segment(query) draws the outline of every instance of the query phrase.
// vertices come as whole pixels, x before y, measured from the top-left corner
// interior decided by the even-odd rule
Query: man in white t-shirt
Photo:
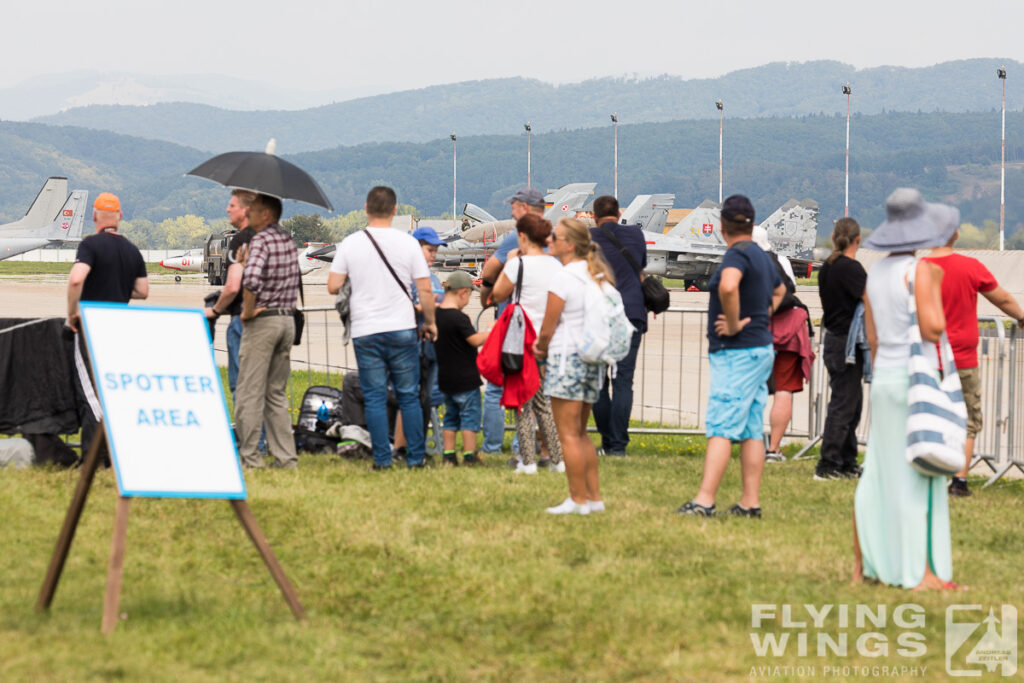
[[[365,207],[369,227],[345,238],[338,247],[330,269],[327,286],[329,294],[337,294],[347,279],[351,279],[350,326],[365,406],[366,421],[373,445],[374,469],[386,469],[392,466],[386,400],[389,381],[394,390],[400,407],[407,444],[407,463],[409,467],[424,467],[425,435],[422,408],[419,401],[420,366],[419,357],[419,336],[435,341],[437,334],[429,271],[418,242],[410,235],[390,228],[397,204],[396,194],[390,187],[376,186],[368,193]],[[424,324],[418,331],[411,295],[404,283],[414,282],[422,304]]]

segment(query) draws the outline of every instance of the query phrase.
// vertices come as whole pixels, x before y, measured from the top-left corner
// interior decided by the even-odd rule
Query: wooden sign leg
[[[101,629],[103,635],[110,635],[114,630],[117,624],[120,595],[123,575],[124,559],[126,544],[126,535],[131,498],[119,497],[116,509],[115,524],[107,580]]]
[[[98,425],[80,471],[80,476],[57,541],[56,547],[50,563],[35,608],[38,612],[48,609],[51,604],[85,504],[86,499],[99,463],[99,451],[106,439],[104,426],[101,421]]]
[[[297,593],[285,574],[262,531],[251,512],[245,500],[230,500],[231,505],[244,529],[256,547],[296,618],[301,621],[306,619],[304,609],[299,600]]]

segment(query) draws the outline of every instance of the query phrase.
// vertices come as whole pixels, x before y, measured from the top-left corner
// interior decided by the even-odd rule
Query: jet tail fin
[[[88,190],[74,190],[68,197],[47,229],[45,236],[47,239],[59,241],[73,241],[81,238],[86,214],[88,210]]]
[[[659,234],[663,233],[667,220],[669,210],[673,207],[675,197],[674,194],[655,194],[651,195],[638,195],[622,213],[621,224],[637,224],[641,226],[642,230]]]

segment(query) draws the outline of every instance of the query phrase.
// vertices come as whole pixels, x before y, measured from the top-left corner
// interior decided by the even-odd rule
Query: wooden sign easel
[[[100,423],[87,453],[75,491],[58,538],[56,547],[45,577],[36,605],[37,612],[47,610],[51,604],[90,488],[99,464],[99,452],[106,439],[104,425]],[[131,498],[119,496],[116,508],[114,532],[106,585],[101,631],[105,635],[112,634],[117,623],[126,544],[126,534]],[[305,613],[294,588],[289,581],[244,499],[230,499],[230,503],[238,519],[260,554],[297,620],[305,620]]]

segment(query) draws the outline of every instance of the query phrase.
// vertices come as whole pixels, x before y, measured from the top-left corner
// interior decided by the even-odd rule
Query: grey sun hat
[[[898,188],[890,194],[886,201],[887,219],[870,235],[864,240],[862,246],[867,249],[886,252],[902,252],[941,246],[945,245],[959,226],[960,213],[957,208],[943,204],[925,202],[919,191],[911,188]]]
[[[510,204],[517,201],[522,202],[530,206],[542,207],[545,206],[545,201],[544,196],[538,189],[530,187],[518,190],[513,196],[508,198],[505,203]]]

